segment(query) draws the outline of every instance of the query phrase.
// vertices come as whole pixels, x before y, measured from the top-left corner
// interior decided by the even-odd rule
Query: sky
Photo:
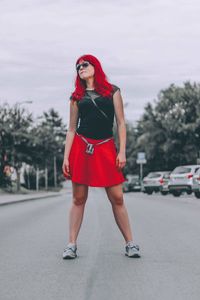
[[[74,82],[76,74],[75,65],[77,58],[84,54],[92,54],[100,60],[103,68],[110,82],[120,87],[125,107],[125,119],[135,124],[143,114],[145,105],[149,102],[154,102],[160,90],[165,89],[172,83],[182,85],[187,80],[200,82],[200,61],[199,57],[200,49],[200,0],[194,0],[138,0],[103,0],[99,1],[95,0],[59,0],[55,1],[49,0],[0,0],[0,104],[6,101],[11,105],[17,102],[32,101],[32,104],[24,103],[19,104],[34,114],[35,117],[52,108],[59,112],[66,124],[68,124],[69,114],[69,97],[74,88]]]

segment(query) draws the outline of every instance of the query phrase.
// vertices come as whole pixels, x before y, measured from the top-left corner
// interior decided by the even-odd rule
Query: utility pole
[[[57,172],[56,159],[56,155],[54,155],[54,186],[56,189],[57,185]]]
[[[36,171],[36,190],[39,191],[39,169],[37,166]]]
[[[45,162],[45,189],[47,192],[48,188],[48,173],[47,162]]]

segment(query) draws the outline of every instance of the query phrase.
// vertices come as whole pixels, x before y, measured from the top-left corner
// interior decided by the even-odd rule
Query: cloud
[[[0,16],[1,20],[0,35],[1,40],[0,61],[0,83],[1,89],[0,102],[6,99],[11,103],[29,98],[35,100],[31,107],[35,114],[39,114],[44,110],[52,106],[67,120],[68,110],[68,99],[74,84],[75,69],[74,65],[77,57],[85,53],[91,53],[99,58],[110,81],[120,86],[123,94],[124,101],[128,103],[127,117],[133,121],[139,118],[146,103],[153,100],[161,89],[173,82],[179,84],[186,80],[199,80],[199,71],[200,67],[199,56],[200,43],[199,34],[200,28],[199,23],[200,3],[196,0],[186,1],[182,0],[120,1],[109,0],[95,1],[68,1],[32,0],[28,1],[22,0],[17,0],[12,3],[8,1],[1,1],[1,9]]]

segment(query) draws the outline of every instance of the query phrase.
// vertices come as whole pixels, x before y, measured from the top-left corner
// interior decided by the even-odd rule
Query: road
[[[149,196],[141,193],[128,193],[124,195],[134,233],[135,240],[140,246],[142,255],[140,259],[129,258],[124,255],[124,242],[121,234],[115,223],[110,204],[107,199],[104,189],[98,188],[90,188],[85,214],[78,241],[78,258],[74,260],[62,260],[63,249],[66,245],[68,234],[68,215],[71,199],[71,193],[59,197],[19,203],[0,207],[0,231],[1,237],[0,258],[0,299],[5,300],[62,300],[110,300],[114,299],[133,300],[174,300],[199,300],[200,290],[200,240],[199,236],[200,228],[200,201],[192,196],[185,196],[178,198],[170,196],[153,195]]]

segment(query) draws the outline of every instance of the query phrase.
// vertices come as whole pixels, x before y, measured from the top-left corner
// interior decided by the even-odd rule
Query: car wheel
[[[167,195],[169,193],[166,191],[161,191],[162,196],[163,195]]]
[[[200,192],[194,192],[194,193],[197,199],[198,197],[200,200]]]
[[[192,193],[192,191],[191,192],[190,190],[185,192],[189,195],[193,194]]]
[[[152,191],[146,191],[147,194],[150,195],[154,192]]]
[[[182,194],[181,193],[180,191],[174,191],[172,192],[173,196],[178,197]]]

